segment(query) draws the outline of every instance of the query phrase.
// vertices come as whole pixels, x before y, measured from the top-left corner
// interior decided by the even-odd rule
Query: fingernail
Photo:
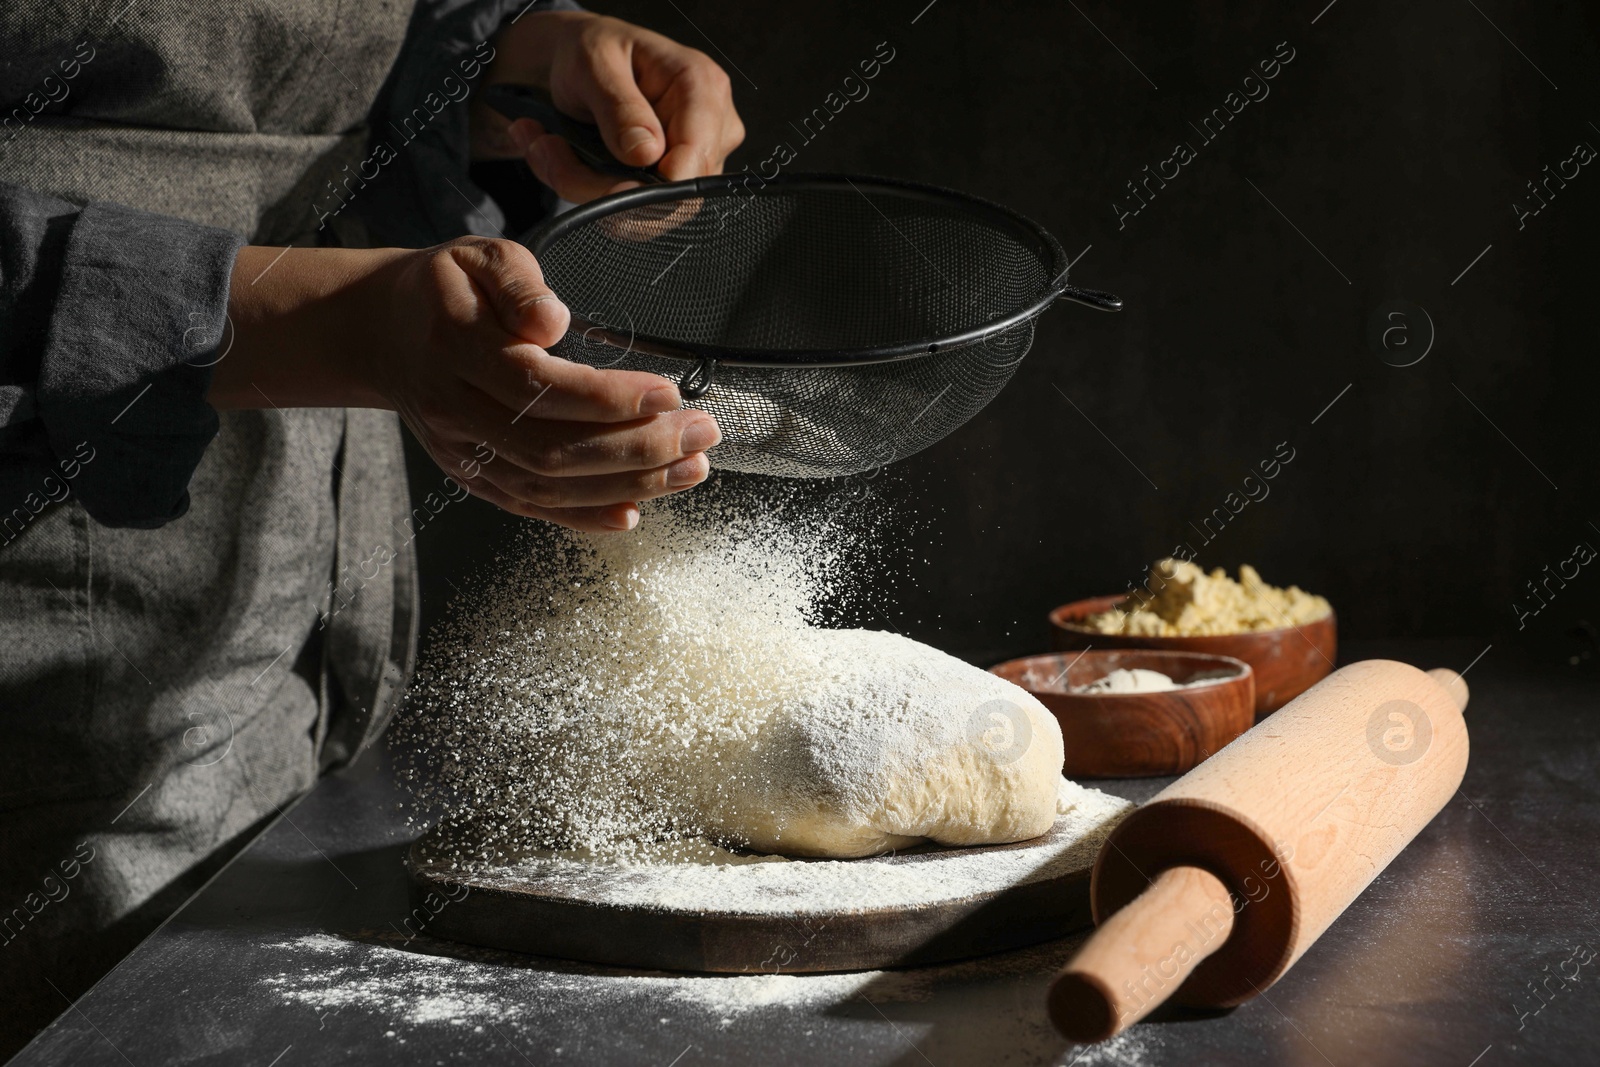
[[[666,473],[667,486],[676,488],[693,485],[703,480],[708,470],[708,463],[699,454],[675,462],[668,467]]]
[[[625,155],[630,155],[637,149],[643,146],[653,145],[655,138],[653,133],[649,129],[639,126],[634,126],[623,130],[619,137],[619,142]]]
[[[652,389],[641,398],[639,413],[645,415],[661,413],[678,409],[682,402],[676,386],[667,385]]]
[[[507,129],[507,134],[518,152],[522,154],[526,154],[531,143],[531,139],[525,126],[518,122],[513,122]]]
[[[689,453],[703,452],[721,441],[720,429],[713,420],[703,419],[693,423],[683,431],[680,441],[681,452]]]
[[[601,519],[602,524],[611,529],[621,531],[628,531],[633,529],[637,526],[640,516],[638,510],[633,507],[628,507],[622,513],[608,512],[603,515]]]
[[[537,309],[542,313],[548,313],[552,311],[558,316],[566,309],[564,304],[555,293],[544,293],[533,298],[528,305],[530,311]],[[548,309],[543,309],[539,307],[547,303],[552,304],[554,308]]]

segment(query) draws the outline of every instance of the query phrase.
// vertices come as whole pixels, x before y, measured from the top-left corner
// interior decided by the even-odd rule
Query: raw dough
[[[758,850],[804,856],[859,857],[926,842],[962,846],[1018,841],[1044,834],[1054,822],[1063,755],[1059,724],[1045,707],[1017,686],[930,647],[892,633],[861,630],[812,630],[798,643],[796,668],[807,683],[767,710],[755,742],[698,764],[711,772],[697,790],[698,817],[707,831]]]
[[[458,863],[499,863],[531,851],[581,851],[594,857],[658,856],[711,839],[724,846],[797,855],[852,857],[933,841],[954,846],[1012,842],[1044,834],[1052,824],[1063,750],[1054,716],[1022,689],[940,651],[888,632],[818,628],[812,608],[859,566],[847,551],[871,518],[830,498],[821,518],[790,504],[768,479],[755,506],[704,487],[670,504],[652,502],[638,530],[603,537],[546,531],[477,595],[421,673],[399,738],[425,762],[427,773],[413,773],[419,797],[444,812],[438,827]]]

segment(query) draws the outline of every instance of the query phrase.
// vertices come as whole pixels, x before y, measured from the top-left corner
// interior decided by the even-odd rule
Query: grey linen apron
[[[0,992],[8,1014],[43,1025],[193,889],[196,865],[271,817],[312,785],[319,771],[349,760],[380,730],[411,665],[416,597],[398,422],[390,413],[339,408],[229,412],[193,477],[188,514],[154,530],[102,528],[72,499],[50,509],[0,555],[0,675]],[[261,244],[319,244],[315,203],[339,168],[360,161],[365,143],[364,117],[400,50],[412,8],[405,0],[117,0],[86,5],[12,0],[0,7],[0,36],[24,56],[91,56],[69,86],[79,96],[72,120],[39,114],[0,157],[0,180],[81,203],[100,199],[234,230]],[[384,547],[394,556],[372,574],[374,552]],[[115,249],[137,270],[139,248]],[[346,591],[330,612],[333,582]]]

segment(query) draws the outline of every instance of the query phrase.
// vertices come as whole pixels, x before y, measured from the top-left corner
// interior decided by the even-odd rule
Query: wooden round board
[[[1018,844],[960,849],[930,847],[856,860],[750,861],[719,865],[688,863],[624,865],[554,856],[529,859],[507,867],[471,873],[429,858],[436,843],[424,836],[407,853],[414,925],[437,937],[489,947],[625,967],[713,973],[795,973],[862,970],[928,964],[1009,950],[1057,938],[1092,925],[1088,876],[1101,842],[1131,805],[1098,793],[1110,805],[1060,816],[1048,835]]]

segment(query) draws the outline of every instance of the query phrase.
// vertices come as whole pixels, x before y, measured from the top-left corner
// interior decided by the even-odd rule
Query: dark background
[[[882,506],[896,514],[884,544],[885,612],[897,629],[980,662],[1043,647],[1045,612],[1065,600],[1124,589],[1152,561],[1187,540],[1207,567],[1254,563],[1268,580],[1328,595],[1347,637],[1467,636],[1578,669],[1594,669],[1600,559],[1589,565],[1521,628],[1512,602],[1537,607],[1525,585],[1600,538],[1596,492],[1595,245],[1600,159],[1588,165],[1519,231],[1512,202],[1530,200],[1524,185],[1585,142],[1599,149],[1594,7],[1432,0],[1399,9],[1362,0],[1189,6],[911,2],[771,4],[681,0],[590,5],[701,48],[728,67],[749,137],[729,169],[760,160],[882,40],[897,51],[864,100],[848,106],[788,169],[886,174],[946,185],[997,201],[1043,222],[1077,260],[1073,282],[1119,293],[1127,310],[1113,316],[1062,303],[1042,317],[1033,349],[1008,389],[964,429],[879,478]],[[427,621],[523,524],[474,501],[449,508],[420,535]],[[1383,362],[1366,340],[1370,318],[1396,298],[1424,308],[1437,337],[1423,361],[1403,369]],[[1191,129],[1284,41],[1296,53],[1268,89],[1207,144]],[[1193,529],[1285,441],[1295,459],[1208,544]],[[1111,203],[1184,139],[1198,157],[1121,229]],[[442,477],[422,460],[413,471],[419,490]],[[1427,327],[1411,315],[1408,334],[1420,347]]]

